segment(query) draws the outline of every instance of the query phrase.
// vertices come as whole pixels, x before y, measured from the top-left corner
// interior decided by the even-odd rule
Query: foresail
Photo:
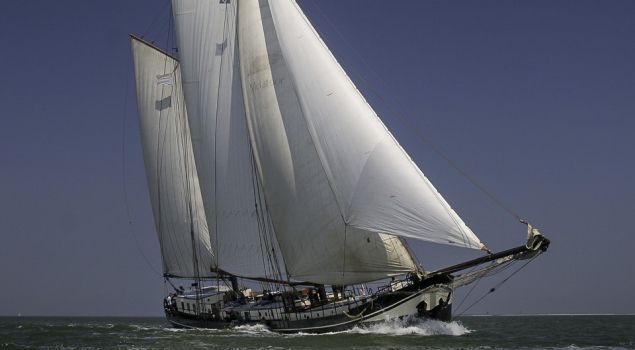
[[[299,103],[299,111],[305,120],[310,136],[307,142],[315,149],[338,204],[339,213],[350,226],[366,231],[386,233],[444,244],[480,249],[483,245],[423,174],[390,133],[342,69],[295,2],[291,0],[269,1],[282,56],[289,70],[288,78]]]
[[[276,277],[284,271],[274,235],[266,231],[268,216],[265,205],[256,206],[260,191],[255,175],[247,131],[243,97],[239,71],[236,41],[236,28],[237,6],[235,1],[174,0],[172,4],[174,14],[180,61],[182,66],[185,96],[192,133],[193,144],[211,240],[217,252],[218,267],[226,272],[244,277]]]
[[[283,1],[243,0],[239,2],[238,30],[241,74],[250,135],[258,168],[275,230],[286,264],[288,273],[293,279],[328,284],[349,284],[374,280],[416,270],[415,264],[399,239],[370,230],[363,230],[353,226],[348,218],[343,215],[343,203],[338,201],[337,191],[322,163],[320,151],[314,140],[315,136],[303,103],[303,96],[298,95],[296,72],[286,60],[295,53],[285,52],[282,40],[278,41],[284,31],[293,37],[303,35],[294,28],[281,28],[275,23],[277,15],[272,16],[273,9]],[[346,138],[347,130],[341,130],[340,141]]]
[[[160,243],[164,275],[192,278],[212,276],[212,263],[215,259],[211,247],[193,155],[181,83],[180,69],[176,60],[139,39],[132,38],[132,48],[134,60],[138,109],[144,158],[151,202]]]

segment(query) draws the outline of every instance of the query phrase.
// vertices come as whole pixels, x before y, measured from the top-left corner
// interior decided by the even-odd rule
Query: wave
[[[454,336],[461,336],[473,332],[466,327],[459,321],[446,322],[435,320],[423,320],[416,318],[407,318],[402,320],[396,319],[366,325],[362,324],[356,326],[351,329],[342,331],[316,334],[312,333],[299,333],[283,335],[286,337],[321,336],[344,334],[361,334],[397,336],[405,335],[428,336],[437,336],[441,335]]]
[[[231,329],[237,332],[248,335],[256,335],[258,336],[269,335],[273,336],[281,334],[271,331],[265,324],[255,324],[253,325],[245,325],[237,326]]]
[[[397,319],[369,325],[360,325],[355,327],[347,332],[351,333],[366,334],[393,335],[403,335],[435,336],[439,335],[460,336],[473,332],[464,326],[460,321],[445,322],[436,320],[429,320],[409,319],[399,320]]]

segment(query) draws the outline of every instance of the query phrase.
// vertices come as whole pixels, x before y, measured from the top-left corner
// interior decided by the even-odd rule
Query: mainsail
[[[212,265],[215,260],[210,243],[196,171],[181,84],[181,73],[176,60],[146,43],[133,37],[132,46],[134,60],[138,108],[142,143],[150,196],[162,254],[164,275],[191,278],[212,276]]]
[[[211,239],[217,253],[217,265],[221,270],[243,277],[276,277],[283,268],[279,250],[272,234],[267,234],[266,227],[268,216],[265,205],[257,207],[259,187],[254,177],[254,171],[246,125],[245,114],[236,51],[236,9],[230,2],[216,1],[174,0],[173,7],[180,60],[182,65],[183,81],[192,135],[193,145]],[[273,263],[280,270],[270,268]]]

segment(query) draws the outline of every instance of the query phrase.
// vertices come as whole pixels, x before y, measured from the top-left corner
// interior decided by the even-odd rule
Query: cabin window
[[[181,302],[181,309],[184,310],[185,310],[185,307],[184,302]]]

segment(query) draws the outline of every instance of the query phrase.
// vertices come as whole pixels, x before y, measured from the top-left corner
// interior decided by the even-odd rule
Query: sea
[[[271,332],[262,326],[248,326],[227,330],[194,329],[190,330],[172,328],[163,318],[100,318],[78,317],[0,317],[0,349],[488,349],[635,349],[635,315],[542,315],[538,316],[466,316],[449,323],[437,321],[425,321],[411,322],[393,321],[366,327],[359,327],[346,331],[318,335],[306,334],[283,335]]]

